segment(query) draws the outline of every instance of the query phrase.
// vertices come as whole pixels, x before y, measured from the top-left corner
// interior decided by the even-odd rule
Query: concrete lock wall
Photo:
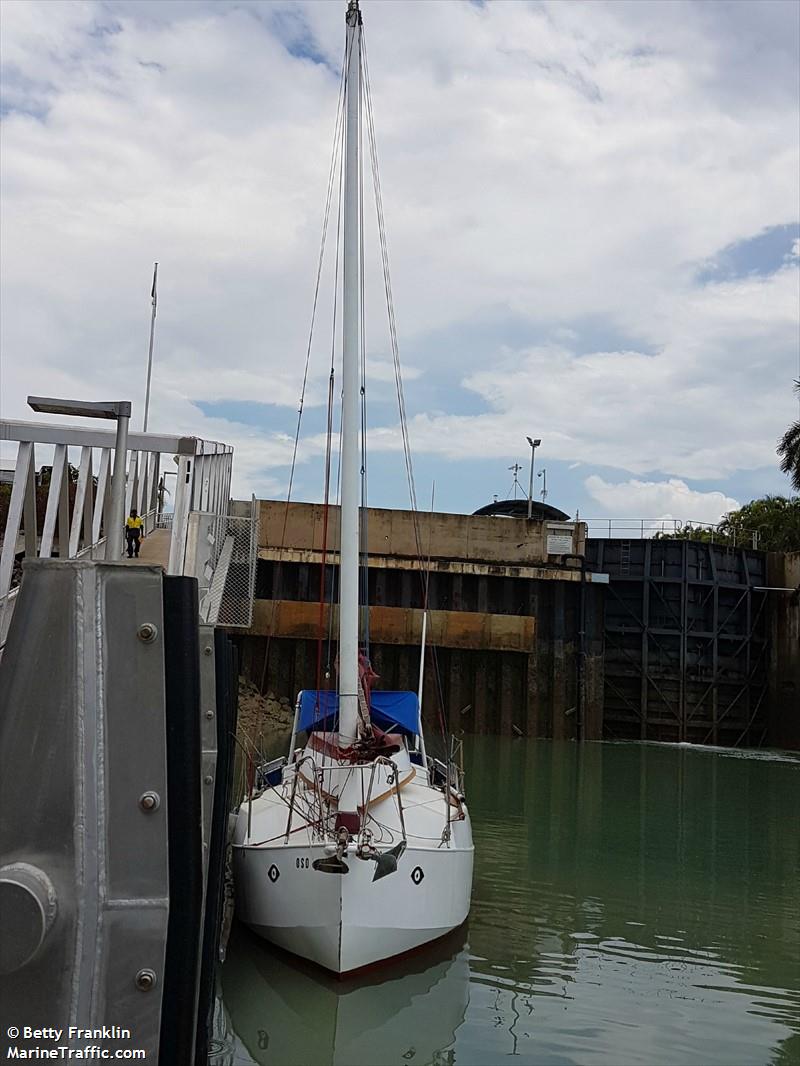
[[[772,553],[768,556],[767,583],[774,589],[794,589],[794,592],[782,591],[771,591],[772,607],[770,622],[771,650],[770,665],[770,740],[777,746],[800,749],[800,552],[784,554]]]
[[[416,531],[411,511],[368,510],[370,656],[383,688],[418,688],[423,595],[417,543],[419,537],[429,577],[428,651],[423,699],[426,722],[432,727],[443,713],[448,729],[492,733],[520,732],[540,736],[600,738],[602,731],[602,608],[604,589],[582,574],[580,557],[585,543],[585,526],[556,523],[561,540],[554,542],[548,523],[516,519],[442,514],[418,515]],[[240,640],[243,673],[261,689],[294,701],[298,689],[316,686],[319,660],[322,683],[327,668],[335,685],[335,650],[336,610],[326,606],[336,600],[338,512],[329,510],[328,552],[322,608],[320,598],[324,513],[322,506],[260,501],[259,566],[252,628]],[[547,545],[564,548],[565,525],[573,552],[547,555]]]
[[[794,589],[800,582],[800,553],[783,556],[700,542],[649,539],[586,541],[584,525],[470,515],[428,514],[372,509],[367,512],[371,654],[383,687],[418,687],[423,572],[428,572],[429,641],[438,649],[426,660],[425,713],[437,720],[441,703],[450,729],[560,737],[642,739],[756,746],[767,743],[800,748],[800,643],[797,594],[769,591],[764,586]],[[335,609],[319,608],[325,510],[319,505],[260,501],[259,565],[253,625],[241,644],[245,672],[258,686],[294,701],[297,689],[317,684],[317,660],[334,675],[334,665],[328,663],[329,634],[336,634]],[[329,509],[324,604],[336,601],[338,510]],[[548,553],[548,547],[573,548],[561,555]]]
[[[415,513],[410,511],[369,508],[367,512],[367,549],[370,554],[409,559],[424,557],[528,565],[563,558],[562,554],[547,554],[549,525],[560,530],[571,526],[572,544],[569,554],[582,555],[585,549],[585,523],[551,523],[514,518],[438,513]],[[299,551],[322,551],[326,509],[321,505],[259,500],[260,545],[265,548],[289,548]],[[328,512],[328,550],[339,543],[339,509],[331,506]]]

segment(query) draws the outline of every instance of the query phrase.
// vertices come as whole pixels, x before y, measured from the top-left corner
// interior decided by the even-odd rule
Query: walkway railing
[[[0,498],[0,647],[4,644],[18,585],[21,558],[48,557],[105,559],[109,519],[115,433],[101,429],[19,421],[0,420],[0,440],[17,443],[17,455],[10,495]],[[126,458],[125,515],[134,506],[144,518],[145,533],[169,528],[169,552],[164,561],[168,574],[185,574],[190,515],[197,510],[221,519],[228,516],[233,455],[232,446],[197,438],[130,433]],[[169,494],[173,501],[173,511],[164,513],[164,500]],[[167,474],[177,475],[174,487],[167,480]]]
[[[708,540],[712,543],[729,544],[734,547],[758,548],[758,530],[750,530],[734,529],[722,531],[718,524],[697,521],[668,518],[649,519],[645,518],[585,518],[581,516],[580,521],[586,523],[588,537],[595,539],[604,538],[625,539],[629,540],[651,538],[661,535],[690,537],[692,531],[698,532],[702,540]]]

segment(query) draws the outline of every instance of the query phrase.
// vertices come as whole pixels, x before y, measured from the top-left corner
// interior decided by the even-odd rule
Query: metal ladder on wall
[[[631,543],[629,540],[622,540],[620,547],[620,575],[625,576],[630,575]]]

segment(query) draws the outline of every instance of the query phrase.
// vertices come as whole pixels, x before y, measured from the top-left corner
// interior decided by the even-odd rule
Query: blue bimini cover
[[[370,711],[372,720],[376,726],[385,731],[398,731],[414,737],[419,733],[419,705],[416,693],[407,691],[376,691],[371,692]],[[338,694],[332,691],[302,690],[299,696],[300,706],[297,731],[334,731],[337,726],[339,701]]]

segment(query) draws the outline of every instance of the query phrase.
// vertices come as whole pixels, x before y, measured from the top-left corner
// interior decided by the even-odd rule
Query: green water
[[[800,756],[633,744],[572,744],[476,737],[466,740],[467,786],[477,852],[472,907],[469,924],[438,945],[360,981],[337,982],[270,949],[242,928],[236,928],[223,973],[215,1064],[292,1064],[486,1066],[496,1063],[735,1066],[800,1063]]]

